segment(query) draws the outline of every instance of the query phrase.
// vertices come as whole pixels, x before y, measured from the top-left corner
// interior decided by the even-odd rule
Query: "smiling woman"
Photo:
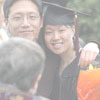
[[[49,6],[46,13],[45,12],[44,23],[44,33],[42,33],[40,34],[42,39],[43,40],[39,42],[42,43],[42,41],[44,45],[43,45],[47,55],[46,67],[47,67],[44,72],[44,74],[39,86],[38,93],[39,94],[47,97],[51,99],[52,100],[78,100],[76,89],[79,72],[80,69],[78,65],[78,57],[76,57],[75,52],[74,46],[74,42],[73,38],[75,34],[75,29],[74,24],[75,26],[74,15],[74,11],[72,11],[66,8],[60,7],[62,6],[53,5],[51,6]],[[51,64],[48,64],[48,62],[51,62]],[[50,84],[47,84],[48,83]]]
[[[72,43],[73,44],[72,40],[73,34],[74,36],[73,28],[69,26],[59,25],[57,26],[47,25],[45,29],[45,40],[48,48],[56,54],[60,54],[58,55],[65,53],[66,49],[68,52],[68,48],[69,50]]]
[[[40,43],[44,49],[46,53],[47,58],[46,61],[46,67],[44,71],[43,76],[40,82],[38,90],[38,94],[49,98],[52,100],[78,100],[77,89],[77,84],[80,71],[80,68],[78,64],[80,55],[77,56],[75,50],[76,47],[75,40],[76,37],[75,34],[77,31],[75,25],[76,27],[77,23],[75,23],[75,17],[77,12],[68,8],[63,7],[59,5],[46,2],[44,2],[48,7],[44,17],[44,33],[43,31],[40,35],[39,41],[40,39]]]

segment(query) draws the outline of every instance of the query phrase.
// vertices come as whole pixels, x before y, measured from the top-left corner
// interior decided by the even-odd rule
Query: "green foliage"
[[[72,0],[68,2],[67,7],[72,8],[75,10],[87,13],[91,15],[92,16],[80,16],[79,19],[79,33],[80,37],[84,39],[86,41],[92,40],[96,40],[100,42],[100,3],[99,5],[100,1],[98,0]]]

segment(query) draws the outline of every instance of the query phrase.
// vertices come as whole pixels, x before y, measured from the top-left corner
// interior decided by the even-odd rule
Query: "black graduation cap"
[[[62,6],[66,6],[66,4],[69,3],[67,2],[71,0],[43,0],[41,1],[52,3],[58,4]]]
[[[43,0],[43,4],[46,6],[44,18],[44,28],[47,24],[54,25],[71,25],[69,26],[75,25],[75,44],[76,54],[78,54],[79,49],[78,34],[78,16],[77,15],[79,14],[88,16],[86,15],[89,15],[78,11],[72,10],[74,9],[67,8],[55,3],[45,2]]]

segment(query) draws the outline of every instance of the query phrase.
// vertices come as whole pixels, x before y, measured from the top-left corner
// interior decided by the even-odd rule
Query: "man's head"
[[[22,37],[28,39],[33,40],[37,40],[40,30],[42,26],[42,4],[41,0],[5,0],[3,9],[4,11],[4,13],[6,25],[10,33],[14,36]]]
[[[35,82],[37,79],[42,73],[44,67],[44,63],[45,57],[43,50],[41,49],[39,45],[38,45],[34,42],[24,39],[20,38],[19,38],[13,38],[5,42],[0,45],[0,82],[3,83],[7,84],[14,85],[19,89],[23,91],[27,91],[35,85]]]

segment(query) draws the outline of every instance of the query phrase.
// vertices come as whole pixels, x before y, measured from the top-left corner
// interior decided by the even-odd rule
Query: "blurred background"
[[[68,1],[66,5],[67,7],[72,8],[78,11],[84,12],[91,15],[89,16],[91,17],[85,16],[80,16],[79,19],[79,36],[86,42],[90,41],[91,40],[95,40],[99,42],[100,44],[100,0],[66,0]]]

